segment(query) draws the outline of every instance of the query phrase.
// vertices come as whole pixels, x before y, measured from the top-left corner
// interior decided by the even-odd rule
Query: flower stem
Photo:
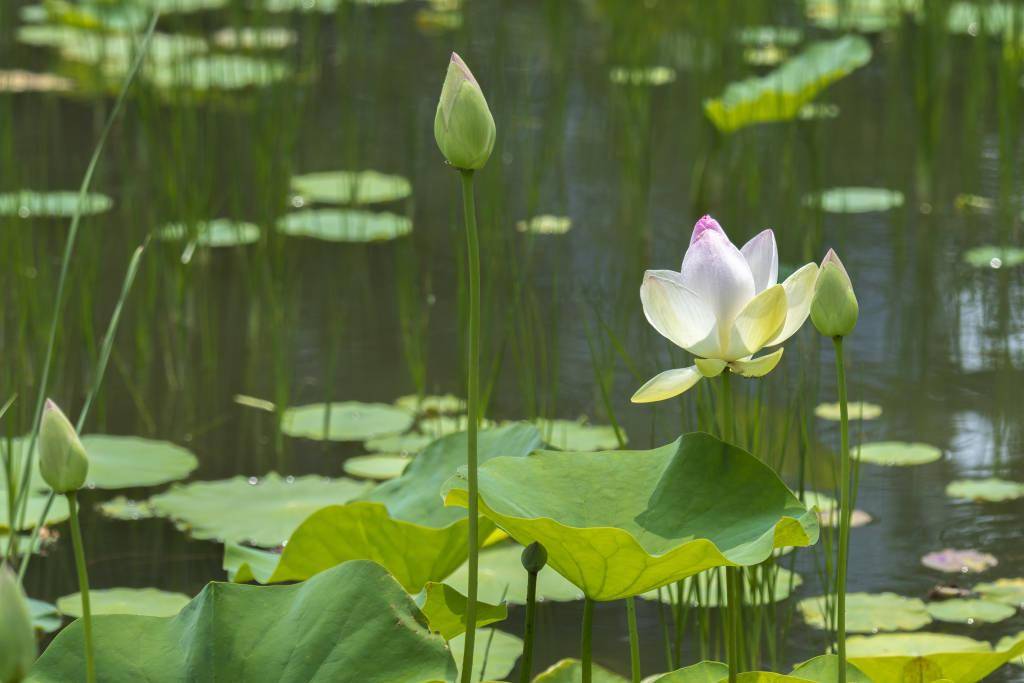
[[[523,650],[520,673],[520,683],[527,683],[531,680],[533,648],[536,626],[536,597],[537,571],[528,573],[528,578]]]
[[[836,620],[838,665],[837,679],[838,683],[846,683],[846,589],[851,509],[851,467],[849,443],[849,425],[843,337],[837,336],[833,338],[840,409],[841,450],[840,497],[840,529],[836,589],[837,616]]]
[[[727,613],[727,631],[726,644],[729,676],[729,683],[736,683],[740,668],[739,644],[740,636],[740,612],[742,605],[738,568],[733,566],[726,566]],[[722,392],[721,405],[722,427],[722,440],[728,443],[733,440],[733,410],[730,372],[727,368],[722,374]]]
[[[585,598],[582,626],[581,645],[581,653],[582,683],[592,683],[592,631],[594,607],[595,603],[590,597]]]
[[[632,683],[640,683],[641,679],[641,669],[636,609],[635,598],[631,596],[625,599],[627,610],[627,616],[629,632],[631,671],[631,679]]]
[[[86,679],[88,683],[95,683],[96,678],[92,632],[92,627],[88,577],[78,513],[77,492],[72,491],[66,494],[70,516],[70,524],[76,569],[81,597],[86,667]]]
[[[481,317],[480,304],[480,261],[473,184],[473,171],[462,169],[461,175],[467,246],[469,285],[467,384],[467,466],[468,488],[468,586],[465,639],[461,683],[471,683],[473,675],[473,663],[476,623],[476,609],[478,590],[478,556],[479,552],[478,517],[477,435],[479,415],[479,358]]]

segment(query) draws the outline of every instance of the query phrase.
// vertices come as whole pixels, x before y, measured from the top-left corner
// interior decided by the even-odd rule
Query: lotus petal
[[[818,266],[814,263],[807,263],[789,276],[782,284],[786,296],[787,312],[785,322],[780,331],[764,345],[773,346],[783,343],[799,330],[809,316],[811,304],[813,297],[814,287],[818,272]]]
[[[645,275],[640,291],[643,308],[647,320],[658,332],[678,346],[685,349],[692,347],[711,337],[715,342],[715,317],[713,312],[698,294],[687,288],[682,282],[682,276],[674,271],[662,270],[648,270]]]
[[[784,349],[780,348],[775,351],[755,359],[731,361],[729,364],[731,371],[744,377],[753,378],[761,377],[769,373],[777,366],[781,359]]]
[[[697,370],[696,366],[670,370],[660,373],[639,388],[631,398],[632,403],[644,403],[660,401],[671,398],[683,393],[693,387],[702,378],[702,374]]]
[[[775,285],[765,290],[749,301],[735,319],[729,334],[723,359],[733,361],[747,357],[764,347],[766,343],[780,332],[787,318],[788,312],[787,299],[783,285]]]
[[[682,284],[697,295],[710,309],[716,320],[720,336],[732,327],[732,323],[755,294],[754,280],[746,259],[721,231],[704,230],[686,252],[681,268]],[[706,357],[718,357],[718,354],[692,348],[694,354]]]
[[[755,292],[759,293],[776,284],[778,280],[778,254],[774,232],[770,229],[766,229],[751,239],[740,249],[749,266],[754,279]]]
[[[718,376],[727,367],[727,362],[723,360],[711,358],[695,358],[695,365],[703,377],[708,378],[712,378]]]

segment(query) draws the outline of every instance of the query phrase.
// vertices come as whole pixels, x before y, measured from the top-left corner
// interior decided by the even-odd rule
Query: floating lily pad
[[[215,32],[212,38],[213,42],[217,47],[228,50],[282,50],[296,43],[297,37],[296,32],[288,28],[274,26],[270,27],[226,27]]]
[[[744,27],[738,30],[736,36],[739,43],[746,45],[774,44],[792,47],[800,43],[803,38],[803,32],[800,28],[792,26],[770,25]]]
[[[186,478],[198,465],[198,459],[188,450],[169,442],[126,436],[96,435],[86,435],[81,440],[88,454],[90,463],[86,486],[91,488],[114,489],[132,487],[153,486]]]
[[[411,432],[404,434],[398,434],[368,439],[363,445],[369,450],[377,452],[393,453],[410,456],[420,452],[436,439],[432,436]]]
[[[757,564],[768,558],[777,547],[809,545],[818,538],[817,517],[802,505],[771,469],[743,450],[697,432],[655,450],[587,452],[538,451],[528,458],[496,458],[479,466],[480,511],[524,546],[536,540],[547,548],[551,566],[594,600],[612,600],[640,594],[716,566]],[[468,505],[465,478],[460,474],[446,484],[447,505]],[[608,496],[608,482],[615,482],[615,496]]]
[[[797,119],[808,121],[821,120],[829,120],[838,118],[841,112],[839,105],[827,102],[810,102],[805,104],[798,110]],[[782,273],[780,269],[780,278],[782,277]]]
[[[363,441],[377,437],[402,433],[412,425],[414,417],[410,412],[386,404],[349,401],[327,404],[319,403],[287,408],[282,418],[281,431],[291,437],[336,441]]]
[[[258,242],[261,234],[259,227],[250,223],[233,221],[228,219],[215,219],[192,226],[181,223],[174,223],[163,226],[156,234],[160,240],[177,242],[194,240],[197,246],[218,248],[240,246]]]
[[[808,19],[818,27],[830,30],[849,30],[865,33],[877,33],[899,25],[903,11],[914,8],[914,2],[894,2],[890,0],[808,0],[805,6]]]
[[[478,598],[483,601],[494,603],[504,600],[513,604],[526,604],[527,574],[521,563],[523,547],[512,543],[504,543],[481,551],[479,558],[478,583]],[[581,591],[556,572],[550,566],[546,566],[538,573],[537,588],[537,601],[573,601],[583,599]],[[468,565],[464,564],[443,581],[461,592],[468,592]]]
[[[819,522],[822,526],[839,527],[840,515],[837,506],[826,510],[819,510],[818,516]],[[851,528],[857,528],[865,526],[873,522],[874,518],[868,513],[862,510],[854,509],[850,515],[850,524]]]
[[[857,401],[848,403],[848,416],[850,420],[874,420],[881,416],[882,412],[881,406],[871,403]],[[835,421],[841,420],[840,403],[822,403],[817,406],[814,411],[816,416],[823,419]]]
[[[887,634],[871,636],[857,636],[847,639],[848,660],[875,681],[938,681],[946,678],[954,683],[975,683],[1024,651],[1024,640],[993,651],[989,643],[957,635],[924,632],[909,634]]]
[[[996,623],[1016,615],[1016,608],[1002,603],[979,599],[953,599],[930,603],[927,607],[929,613],[933,619],[941,621],[969,624],[988,623]]]
[[[651,683],[718,683],[724,679],[728,681],[728,666],[724,663],[713,661],[703,661],[698,663],[655,677]]]
[[[818,656],[797,665],[790,674],[798,679],[817,683],[836,683],[838,668],[838,655],[827,654]],[[875,683],[873,680],[847,661],[847,683]]]
[[[106,517],[113,519],[132,521],[152,518],[157,514],[148,500],[138,501],[122,496],[117,496],[96,506],[100,513]]]
[[[995,269],[1018,266],[1024,263],[1024,247],[984,245],[970,249],[964,254],[964,261],[969,265],[979,268],[990,268]]]
[[[23,218],[48,217],[57,217],[66,218],[74,215],[78,204],[78,193],[69,191],[41,192],[24,190],[17,192],[0,194],[0,216],[17,216]],[[114,205],[112,199],[102,194],[90,193],[85,195],[81,210],[83,216],[104,213]]]
[[[1002,578],[992,582],[981,583],[973,587],[975,591],[985,599],[1017,607],[1024,609],[1024,578]]]
[[[352,457],[343,462],[343,469],[349,476],[366,479],[381,480],[393,479],[401,475],[412,459],[408,456],[399,455],[378,454]]]
[[[42,601],[30,598],[27,600],[33,627],[37,632],[45,634],[52,633],[62,627],[63,621],[55,605]]]
[[[554,664],[534,678],[532,683],[579,683],[582,679],[582,664],[580,660],[566,658]],[[593,683],[626,683],[627,679],[596,664],[592,664],[592,677]]]
[[[978,502],[1003,502],[1024,497],[1024,483],[1004,480],[996,478],[986,478],[988,479],[957,480],[946,486],[946,496]]]
[[[438,414],[457,414],[466,412],[466,400],[451,394],[420,396],[413,394],[400,397],[395,402],[396,406],[417,415]]]
[[[804,492],[803,500],[805,505],[809,508],[816,507],[821,512],[827,512],[838,507],[838,501],[832,496],[813,490],[808,490]]]
[[[947,548],[940,551],[929,553],[922,557],[921,561],[924,566],[940,571],[950,573],[979,573],[998,565],[998,560],[993,555],[973,550],[959,550]]]
[[[790,54],[786,48],[771,44],[766,44],[747,47],[743,51],[743,58],[745,63],[755,66],[765,67],[778,65]]]
[[[128,72],[136,57],[140,42],[137,37],[116,33],[104,33],[67,25],[40,24],[18,28],[17,38],[20,42],[39,47],[47,47],[59,50],[61,57],[66,60],[88,64],[100,69],[102,76],[113,79],[124,77]],[[169,34],[157,32],[152,35],[145,59],[145,69],[165,69],[180,60],[196,58],[207,51],[207,44],[202,38],[181,34]],[[137,15],[145,23],[148,19],[148,12]]]
[[[311,13],[316,12],[327,14],[336,12],[343,0],[262,0],[262,8],[268,12],[274,13],[293,12]]]
[[[258,479],[240,476],[224,480],[174,485],[169,491],[152,497],[150,503],[157,514],[171,519],[195,538],[222,541],[247,542],[266,547],[274,547],[284,543],[298,526],[314,512],[327,506],[341,504],[369,491],[373,484],[343,478],[332,479],[316,476],[284,477],[272,472]]]
[[[26,513],[22,523],[17,531],[26,531],[34,529],[49,497],[49,492],[34,491],[29,494]],[[67,501],[64,496],[56,496],[47,514],[45,521],[45,525],[53,525],[67,520],[69,515]],[[6,486],[1,486],[0,491],[0,532],[9,532],[12,524],[8,518],[8,495]]]
[[[1004,35],[1008,38],[1012,37],[1017,16],[1017,7],[1008,2],[991,2],[987,3],[969,2],[954,2],[949,9],[947,17],[947,26],[950,33],[973,36],[977,36],[981,33],[994,36]]]
[[[441,635],[445,640],[449,640],[466,632],[468,600],[463,594],[446,584],[429,582],[415,600],[427,619],[430,630]],[[481,627],[507,619],[507,609],[505,605],[490,604],[478,601],[476,612],[476,624]]]
[[[869,62],[872,53],[869,43],[859,36],[846,36],[836,40],[815,43],[765,76],[752,78],[730,84],[719,98],[704,100],[704,112],[720,132],[729,133],[754,124],[792,120],[797,116],[800,109],[830,85]]]
[[[990,215],[996,208],[996,202],[991,198],[980,195],[961,193],[954,198],[954,208],[959,211],[970,212],[986,215]]]
[[[511,672],[522,653],[523,641],[517,637],[497,629],[477,629],[474,642],[473,673],[469,680],[478,681],[491,681],[504,680]],[[461,670],[464,648],[464,636],[459,636],[449,641],[450,653]]]
[[[1015,643],[1024,641],[1024,630],[1015,635],[1005,636],[998,643],[996,649],[999,650],[1007,650],[1012,648]],[[1012,659],[1012,663],[1020,667],[1024,667],[1024,656]]]
[[[853,449],[853,456],[864,462],[886,466],[912,466],[930,463],[941,459],[943,451],[933,446],[922,443],[912,443],[893,441],[865,443],[858,448]]]
[[[902,206],[904,201],[903,194],[898,191],[881,188],[865,187],[839,187],[826,190],[819,194],[806,195],[804,199],[805,205],[817,208],[829,213],[850,214],[887,211]]]
[[[587,451],[610,450],[620,446],[614,428],[609,425],[595,425],[589,424],[583,419],[575,421],[565,420],[550,420],[543,419],[535,421],[547,445],[560,450],[573,451]],[[627,440],[624,430],[622,431],[623,441]]]
[[[547,214],[542,214],[534,217],[527,221],[525,220],[519,221],[516,226],[519,232],[541,235],[559,235],[567,233],[572,228],[572,222],[570,218],[566,216],[558,216]]]
[[[121,614],[160,617],[169,617],[178,614],[190,600],[189,596],[180,593],[163,591],[153,588],[113,588],[109,589],[90,589],[91,611],[93,615],[102,615]],[[56,608],[62,614],[72,618],[82,617],[81,594],[77,592],[57,599]]]
[[[466,431],[468,424],[468,419],[466,415],[438,415],[421,419],[419,423],[419,429],[425,434],[431,435],[435,438],[459,432]],[[493,422],[485,418],[480,423],[480,429],[488,429],[494,426]]]
[[[278,588],[211,583],[175,617],[145,617],[115,614],[94,621],[96,668],[98,672],[117,672],[119,679],[142,681],[195,679],[197,671],[209,678],[226,681],[274,680],[283,683],[305,683],[309,681],[450,681],[456,678],[456,666],[441,637],[429,633],[419,610],[403,589],[379,566],[370,562],[349,562],[302,583]],[[58,634],[29,674],[33,681],[52,683],[83,680],[83,627],[78,620]]]
[[[268,86],[286,79],[292,74],[290,66],[285,62],[267,58],[236,54],[211,54],[193,56],[173,62],[159,63],[143,71],[143,76],[158,88],[169,90],[183,89],[199,92],[217,90],[229,91]]]
[[[876,633],[880,631],[899,631],[916,630],[931,623],[932,619],[923,601],[885,592],[876,594],[864,593],[851,593],[847,594],[846,617],[847,631],[851,633]],[[827,619],[826,601],[823,596],[802,599],[797,605],[805,621],[814,628],[825,629],[829,627]]]
[[[64,77],[48,73],[39,73],[16,69],[1,69],[0,74],[0,93],[51,92],[70,92],[74,87],[74,82]]]
[[[335,242],[348,242],[352,243],[386,241],[395,239],[409,234],[412,229],[412,222],[406,217],[388,212],[375,212],[353,209],[306,209],[287,214],[278,221],[277,228],[281,233],[295,237],[302,237]]]
[[[409,197],[413,191],[410,182],[402,176],[385,174],[371,170],[364,171],[334,171],[313,173],[295,176],[291,180],[291,186],[294,192],[308,202],[314,202],[363,205],[397,201]]]
[[[773,574],[759,573],[761,586],[759,592],[754,592],[750,584],[745,582],[743,586],[743,602],[747,605],[760,605],[777,602],[787,599],[803,582],[802,576],[782,567],[776,567]],[[722,604],[729,605],[725,595],[724,573],[714,569],[683,580],[683,601],[688,600],[692,596],[700,596],[698,601],[702,607],[716,608],[720,606],[719,597],[719,586],[724,595]],[[649,600],[660,600],[668,604],[676,604],[676,586],[667,586],[661,589],[644,593],[640,597]]]
[[[618,85],[643,86],[660,86],[675,82],[677,74],[672,67],[658,65],[646,67],[617,67],[610,69],[609,78],[612,83]]]

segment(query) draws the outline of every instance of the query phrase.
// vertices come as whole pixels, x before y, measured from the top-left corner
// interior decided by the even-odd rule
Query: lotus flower
[[[704,377],[715,377],[725,369],[747,377],[760,377],[774,369],[782,356],[782,348],[758,358],[752,358],[762,348],[781,344],[795,333],[808,317],[818,270],[816,263],[807,263],[778,285],[778,254],[773,230],[764,230],[739,249],[731,242],[717,221],[706,215],[696,223],[680,272],[665,270],[646,271],[640,293],[646,318],[659,333],[696,357],[694,366],[665,371],[648,381],[632,397],[632,402],[643,403],[668,399],[688,390]]]

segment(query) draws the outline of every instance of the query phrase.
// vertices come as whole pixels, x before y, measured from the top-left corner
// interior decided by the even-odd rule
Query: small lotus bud
[[[537,573],[546,565],[547,559],[547,553],[545,548],[539,542],[533,542],[523,550],[521,557],[523,567],[530,573]]]
[[[495,124],[485,98],[479,85],[467,66],[457,54],[452,54],[435,116],[434,133],[438,147],[449,163],[456,168],[475,171],[485,165],[493,149],[496,135]]]
[[[11,571],[0,564],[0,683],[17,683],[25,678],[36,657],[36,641],[26,597]]]
[[[810,314],[813,325],[821,334],[831,337],[843,337],[851,333],[855,327],[858,318],[859,306],[848,274],[842,263],[834,251],[830,249],[822,263],[815,285]]]
[[[87,477],[89,465],[86,452],[73,426],[57,405],[51,400],[47,399],[40,425],[39,436],[39,466],[43,479],[56,493],[63,494],[76,491],[82,487]]]

